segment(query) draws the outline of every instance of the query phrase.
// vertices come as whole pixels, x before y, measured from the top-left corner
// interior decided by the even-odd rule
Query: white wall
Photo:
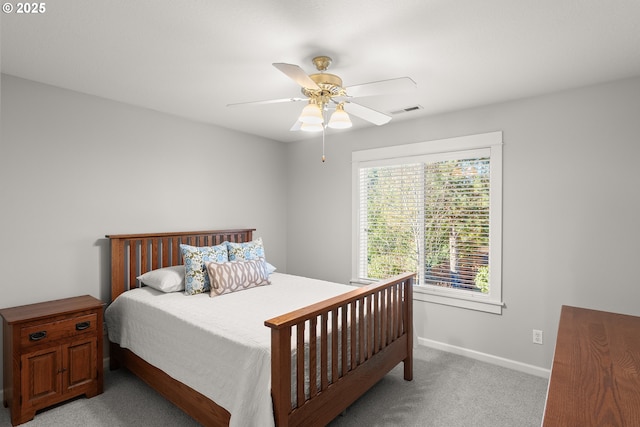
[[[285,146],[281,143],[186,120],[152,111],[29,81],[2,74],[2,112],[0,156],[0,269],[3,273],[0,283],[0,308],[86,294],[108,301],[110,296],[108,234],[252,227],[264,239],[268,259],[282,271],[286,271],[286,202]]]
[[[640,154],[640,81],[640,77],[631,79],[523,100],[467,110],[352,132],[327,134],[327,163],[320,163],[321,139],[289,144],[287,151],[289,216],[287,249],[289,273],[342,282],[350,280],[351,264],[351,153],[357,150],[502,130],[504,134],[503,241],[503,296],[506,306],[501,316],[423,302],[415,301],[416,330],[420,338],[545,369],[550,369],[561,305],[566,304],[636,315],[640,315],[640,281],[636,271],[640,253],[640,192],[638,175]],[[543,329],[545,342],[542,346],[532,344],[532,329]]]

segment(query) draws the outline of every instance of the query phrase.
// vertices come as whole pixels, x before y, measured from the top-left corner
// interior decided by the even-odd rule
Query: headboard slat
[[[148,271],[149,271],[148,247],[148,243],[147,239],[141,239],[140,244],[140,274],[142,274]]]
[[[172,238],[171,241],[171,264],[173,265],[180,264],[181,260],[179,246],[181,242],[179,238]]]
[[[152,270],[157,269],[159,265],[158,262],[158,239],[152,239],[154,238],[150,239],[151,253],[151,268]]]
[[[134,287],[133,285],[136,281],[137,273],[138,259],[137,255],[138,239],[129,241],[129,261],[128,265],[129,279],[129,288]]]
[[[138,275],[157,268],[183,264],[179,249],[180,242],[196,246],[211,246],[220,244],[226,241],[239,243],[252,241],[254,229],[234,229],[232,230],[221,230],[197,231],[132,234],[106,235],[110,240],[111,248],[111,261],[112,301],[122,293],[140,286],[137,280]]]
[[[160,267],[166,267],[171,265],[170,260],[169,254],[170,240],[167,236],[166,238],[157,239],[157,243],[159,246],[160,257],[161,257],[159,264]]]

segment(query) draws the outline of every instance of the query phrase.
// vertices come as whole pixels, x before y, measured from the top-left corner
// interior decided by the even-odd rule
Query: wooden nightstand
[[[10,407],[12,424],[17,425],[33,419],[36,411],[52,405],[83,394],[90,398],[103,392],[103,302],[88,295],[82,296],[4,309],[0,310],[3,319],[4,407]]]

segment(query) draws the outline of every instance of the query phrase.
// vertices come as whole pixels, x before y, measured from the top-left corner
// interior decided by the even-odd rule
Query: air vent
[[[407,107],[399,110],[393,111],[390,113],[394,115],[401,114],[418,110],[422,109],[424,108],[420,105],[414,105],[416,106]]]

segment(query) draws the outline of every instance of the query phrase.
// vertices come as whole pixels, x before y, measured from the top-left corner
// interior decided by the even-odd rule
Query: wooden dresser
[[[640,317],[598,311],[567,306],[562,306],[560,321],[543,422],[544,427],[633,426],[640,426]]]
[[[83,394],[90,398],[103,392],[103,302],[87,295],[0,310],[3,321],[3,358],[4,406],[10,408],[12,425],[17,425],[33,419],[36,411]]]

